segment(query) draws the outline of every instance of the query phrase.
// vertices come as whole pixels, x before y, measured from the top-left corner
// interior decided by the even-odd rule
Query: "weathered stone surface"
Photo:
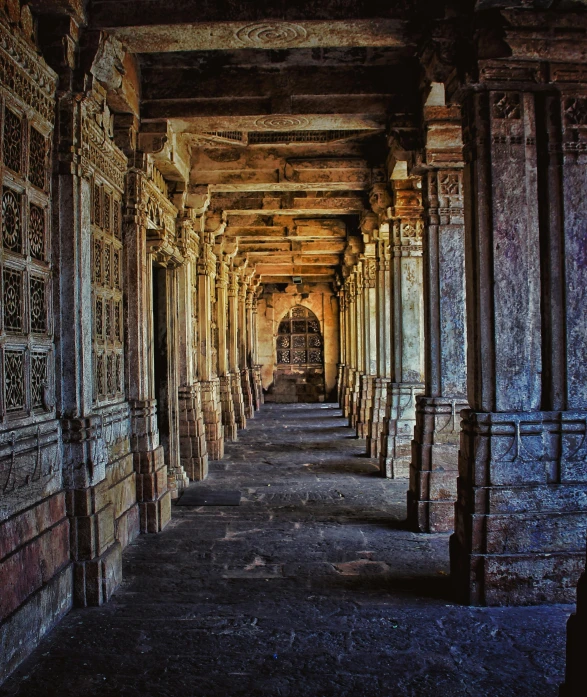
[[[417,535],[404,529],[405,484],[377,477],[377,461],[363,458],[364,444],[353,439],[340,410],[328,405],[282,405],[266,404],[237,442],[226,444],[227,459],[212,463],[208,488],[241,490],[243,496],[240,507],[175,508],[172,522],[160,536],[141,536],[125,554],[125,583],[107,605],[89,612],[74,611],[1,689],[1,697],[37,697],[54,694],[57,685],[61,696],[131,693],[139,688],[149,697],[198,687],[206,695],[321,695],[444,695],[452,697],[495,695],[514,697],[522,691],[534,697],[555,697],[563,675],[565,622],[572,606],[513,608],[472,608],[454,604],[447,581],[447,535]]]

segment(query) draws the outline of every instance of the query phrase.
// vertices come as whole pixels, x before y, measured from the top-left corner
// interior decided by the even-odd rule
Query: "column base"
[[[349,387],[349,405],[348,426],[356,430],[358,419],[358,413],[360,393],[360,387],[362,375],[359,371],[353,370],[352,373],[352,381]]]
[[[168,488],[168,473],[164,458],[164,450],[162,446],[158,446],[154,451],[138,452],[133,454],[136,475],[137,499],[139,510],[140,529],[142,533],[158,533],[167,525],[171,516],[171,493]]]
[[[587,438],[587,412],[480,413],[465,409],[462,414],[457,505],[455,509],[455,532],[451,537],[451,574],[460,602],[476,605],[521,605],[547,603],[569,603],[574,602],[577,582],[585,566],[585,540],[587,529],[587,469],[584,444]]]
[[[246,428],[246,420],[242,389],[240,372],[237,371],[230,374],[231,376],[231,390],[235,416],[235,421],[238,429]]]
[[[222,420],[222,415],[219,390],[219,378],[214,378],[208,381],[201,381],[200,386],[201,390],[203,418],[205,430],[207,447],[209,459],[218,460],[224,456],[224,442]]]
[[[255,409],[259,410],[264,403],[264,398],[262,384],[261,370],[262,366],[260,365],[254,365],[252,371],[253,376],[254,396],[254,401]]]
[[[237,441],[237,426],[235,418],[234,407],[231,389],[231,376],[228,374],[219,378],[219,384],[222,415],[222,421],[224,429],[224,439],[230,441]]]
[[[410,488],[408,492],[408,523],[411,530],[425,533],[454,531],[454,505],[457,493],[458,457],[460,442],[460,411],[468,408],[468,403],[462,399],[433,398],[419,395],[416,401],[416,421],[412,446],[412,457],[410,471]]]
[[[356,431],[358,438],[365,439],[368,437],[370,430],[370,424],[373,412],[373,409],[376,377],[371,375],[362,375],[360,378],[360,389],[357,407],[357,416]]]
[[[569,619],[567,625],[566,665],[565,682],[561,687],[559,693],[560,697],[583,697],[587,680],[587,670],[585,666],[585,647],[587,639],[587,573],[583,573],[580,579],[577,591],[577,611]]]
[[[342,408],[342,404],[344,396],[344,387],[345,365],[340,363],[337,366],[337,399],[338,403]]]
[[[342,399],[341,404],[343,417],[348,419],[350,412],[350,404],[351,386],[353,378],[353,369],[349,367],[345,367],[344,376],[344,383],[342,391]]]
[[[366,455],[371,458],[379,458],[380,450],[381,439],[385,418],[387,395],[387,387],[390,382],[390,378],[376,378],[374,382],[374,389],[372,413],[371,413],[366,440]]]
[[[422,383],[389,383],[387,387],[386,415],[381,432],[380,452],[379,456],[380,472],[383,477],[394,479],[406,479],[410,477],[411,451],[411,443],[414,435],[416,397],[424,387]]]
[[[179,389],[179,425],[181,465],[190,480],[204,480],[208,474],[208,454],[201,397],[201,390],[199,382],[193,385]]]
[[[244,407],[244,413],[246,418],[250,419],[254,417],[254,411],[253,396],[251,386],[250,370],[249,368],[241,370],[241,385]]]
[[[114,507],[111,502],[105,503],[100,493],[99,484],[85,489],[68,490],[66,494],[67,509],[70,525],[71,553],[73,561],[73,592],[75,605],[82,607],[101,605],[108,601],[122,580],[122,546],[115,538],[114,519]]]

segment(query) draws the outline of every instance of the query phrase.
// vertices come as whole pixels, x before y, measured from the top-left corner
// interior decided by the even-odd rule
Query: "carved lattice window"
[[[5,111],[3,141],[3,161],[5,165],[17,173],[21,173],[22,161],[22,120],[8,108]]]
[[[19,196],[15,192],[10,189],[5,188],[2,197],[2,237],[4,249],[18,254],[22,253],[23,246],[22,239],[22,226]]]
[[[100,402],[118,399],[124,394],[123,358],[122,295],[122,247],[120,227],[121,202],[117,192],[111,191],[106,184],[95,182],[93,186],[92,219],[92,285],[94,297],[93,313],[94,381],[94,400]]]
[[[45,189],[46,185],[46,157],[47,147],[45,137],[32,126],[30,130],[29,155],[29,180],[35,186],[41,189]]]
[[[13,88],[9,91],[0,83],[0,117],[2,141],[0,163],[0,404],[0,421],[18,424],[20,420],[42,418],[54,408],[54,340],[52,335],[50,205],[48,186],[51,171],[50,120],[53,116],[53,103],[47,102],[48,110],[41,111],[23,80],[22,68],[3,59],[1,68],[10,72]]]
[[[277,346],[277,363],[284,365],[323,365],[323,344],[319,321],[309,309],[301,306],[296,306],[282,319],[278,327]]]

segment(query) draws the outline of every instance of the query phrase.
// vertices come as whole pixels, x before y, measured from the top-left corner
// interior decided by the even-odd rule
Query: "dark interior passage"
[[[240,507],[175,507],[171,522],[159,536],[140,536],[124,554],[124,583],[105,607],[72,611],[0,690],[1,697],[140,697],[264,695],[288,697],[345,696],[471,697],[528,695],[556,697],[562,674],[565,625],[571,606],[499,608],[464,607],[451,602],[448,578],[448,535],[420,535],[404,530],[406,482],[379,478],[376,462],[363,457],[364,443],[354,438],[339,409],[327,404],[265,405],[236,443],[228,445],[225,460],[211,463],[209,480],[191,487],[242,491]]]

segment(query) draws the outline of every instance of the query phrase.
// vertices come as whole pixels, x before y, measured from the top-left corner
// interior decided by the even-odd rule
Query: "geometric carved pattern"
[[[564,103],[564,114],[566,123],[572,125],[587,125],[587,98],[583,97],[573,97],[571,98],[567,98]]]
[[[301,306],[296,306],[281,320],[276,341],[277,353],[277,360],[278,364],[310,365],[323,363],[322,340],[319,322],[314,314],[306,308]]]
[[[22,120],[7,108],[5,111],[3,149],[3,160],[4,164],[18,174],[21,170],[22,152]]]
[[[24,351],[5,351],[4,356],[4,375],[5,397],[5,407],[7,411],[19,411],[24,409],[26,405],[26,398],[24,372],[25,362],[25,356]]]
[[[29,251],[32,258],[43,261],[45,258],[45,215],[43,209],[31,203],[29,215]]]
[[[93,255],[92,274],[94,301],[93,333],[94,387],[94,399],[98,401],[111,400],[120,396],[124,389],[122,377],[123,354],[122,303],[122,246],[120,238],[120,216],[121,204],[116,192],[109,190],[108,186],[94,182],[93,188],[92,223],[92,251]]]
[[[2,239],[4,248],[16,253],[22,254],[22,231],[19,196],[10,189],[5,188],[3,192],[2,203]]]
[[[520,95],[516,92],[498,92],[493,95],[493,118],[498,119],[521,119],[520,100]]]
[[[9,269],[5,267],[3,271],[3,307],[4,313],[3,322],[5,331],[18,332],[23,332],[23,278],[22,271]]]
[[[0,29],[0,97],[0,117],[2,141],[0,156],[0,261],[2,265],[0,295],[0,379],[2,392],[0,420],[4,420],[7,414],[20,420],[38,417],[40,411],[52,411],[54,341],[51,334],[52,320],[50,297],[50,238],[51,202],[48,189],[51,170],[50,132],[55,118],[55,80],[35,51],[10,34],[3,23]]]
[[[40,278],[31,276],[30,281],[30,311],[31,331],[35,333],[45,333],[47,330],[47,317],[46,294],[46,284],[44,278]]]
[[[35,186],[41,189],[45,189],[46,183],[46,138],[34,128],[31,127],[30,132],[29,155],[29,180]]]
[[[45,406],[44,401],[44,394],[47,384],[48,354],[45,351],[44,353],[33,353],[31,357],[31,404],[32,408],[37,408]]]

